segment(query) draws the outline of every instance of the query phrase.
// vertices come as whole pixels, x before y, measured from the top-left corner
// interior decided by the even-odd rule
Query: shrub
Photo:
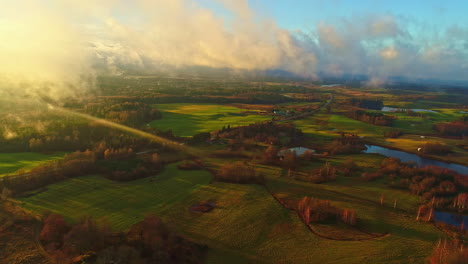
[[[444,144],[437,142],[426,142],[422,147],[422,149],[423,153],[428,154],[443,154],[441,155],[448,154],[450,151],[450,147]]]
[[[336,168],[332,166],[327,162],[324,166],[318,169],[312,170],[309,174],[309,175],[308,179],[312,182],[317,184],[336,180],[337,169]]]
[[[215,177],[216,180],[225,182],[247,184],[251,183],[256,184],[264,184],[264,177],[261,175],[257,175],[254,167],[247,164],[243,162],[235,162],[233,163],[229,163],[220,168],[218,172]]]
[[[365,181],[373,181],[383,177],[383,174],[379,172],[375,172],[373,173],[369,172],[365,172],[361,175],[361,179]]]
[[[355,225],[357,221],[356,214],[354,210],[348,209],[342,209],[335,207],[331,205],[329,200],[321,200],[316,198],[310,197],[304,197],[299,201],[296,209],[299,215],[304,222],[304,223],[308,224],[312,222],[340,221],[346,224],[351,225]]]

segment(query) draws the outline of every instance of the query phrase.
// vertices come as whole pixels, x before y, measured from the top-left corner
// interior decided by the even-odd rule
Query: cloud
[[[247,0],[215,0],[232,14],[227,18],[193,0],[104,0],[100,1],[80,0],[18,0],[5,2],[0,12],[0,94],[10,96],[14,94],[58,99],[87,92],[93,87],[93,76],[103,72],[121,75],[128,68],[150,71],[159,71],[169,67],[201,66],[249,70],[281,69],[305,76],[314,76],[318,72],[338,74],[368,74],[376,80],[382,80],[395,75],[417,78],[468,79],[466,74],[468,57],[468,28],[459,26],[423,32],[413,30],[421,27],[417,21],[390,14],[370,14],[323,21],[317,25],[310,25],[310,30],[290,31],[280,28],[272,18],[259,16],[249,5]]]
[[[76,91],[82,91],[87,88],[89,83],[87,75],[91,74],[90,60],[89,53],[84,46],[77,30],[70,23],[63,23],[66,18],[34,1],[19,3],[11,1],[2,4],[0,16],[0,95],[3,99],[7,95],[27,96],[33,94],[45,96],[52,98],[58,98],[66,94],[70,95]],[[80,87],[80,89],[70,89],[73,87]]]
[[[383,48],[385,49],[381,50],[380,55],[385,59],[389,60],[397,58],[399,56],[399,52],[396,50],[394,46],[389,46],[391,47]]]

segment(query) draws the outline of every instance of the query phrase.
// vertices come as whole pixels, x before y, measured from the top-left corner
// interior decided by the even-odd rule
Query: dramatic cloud
[[[0,94],[38,95],[53,99],[76,95],[92,87],[93,76],[102,72],[119,74],[130,68],[135,70],[158,71],[168,67],[199,66],[252,70],[281,69],[305,76],[314,76],[319,72],[338,74],[367,74],[377,80],[397,75],[415,78],[468,79],[468,28],[459,27],[427,31],[415,30],[420,25],[410,19],[389,14],[381,15],[375,14],[341,18],[334,21],[323,21],[317,25],[309,25],[310,31],[290,31],[280,28],[272,19],[260,16],[250,8],[247,0],[216,0],[230,15],[221,14],[200,5],[195,0],[104,0],[100,1],[82,0],[18,0],[3,3],[0,15]]]
[[[71,23],[64,23],[67,19],[58,12],[44,7],[33,1],[18,3],[11,1],[3,2],[0,11],[0,95],[3,99],[6,95],[13,94],[24,96],[34,94],[52,98],[56,98],[87,89],[90,83],[88,77],[91,72],[89,52],[83,44],[79,31],[72,27]],[[71,89],[77,86],[81,89]]]

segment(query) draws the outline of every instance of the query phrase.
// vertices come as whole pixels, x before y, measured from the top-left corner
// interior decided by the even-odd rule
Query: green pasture
[[[20,200],[24,203],[24,207],[34,212],[41,213],[49,211],[64,215],[68,220],[72,221],[84,216],[89,215],[97,219],[106,221],[112,225],[115,229],[124,230],[143,219],[149,213],[154,213],[158,215],[163,215],[193,191],[203,185],[208,184],[212,176],[206,171],[184,171],[177,169],[176,164],[171,164],[163,172],[156,176],[123,183],[112,181],[97,175],[93,175],[75,178],[48,186],[46,191],[37,194]]]
[[[167,130],[171,129],[178,136],[192,136],[198,133],[219,130],[224,126],[231,125],[231,127],[245,125],[272,119],[270,116],[251,114],[242,114],[246,110],[230,106],[207,104],[196,104],[176,103],[174,104],[159,104],[154,106],[161,110],[163,115],[162,119],[152,121],[149,125],[162,130]]]
[[[44,154],[32,152],[24,152],[20,153],[0,153],[0,177],[10,174],[14,173],[20,170],[26,172],[31,169],[45,163],[62,158],[64,155],[64,153]]]
[[[383,138],[384,132],[392,128],[389,127],[378,126],[359,121],[340,115],[331,115],[319,114],[304,119],[292,121],[300,129],[307,135],[321,139],[323,141],[330,140],[337,136],[340,131],[351,133],[354,133],[360,136],[379,138]]]
[[[220,183],[209,184],[210,176],[206,171],[181,171],[176,168],[176,164],[171,164],[160,175],[127,183],[113,182],[96,175],[72,179],[48,186],[48,190],[30,197],[21,199],[25,208],[37,213],[49,211],[62,214],[69,220],[73,221],[85,215],[89,215],[108,222],[116,229],[123,230],[142,219],[147,213],[153,213],[159,216],[175,230],[185,236],[209,247],[207,263],[218,263],[227,258],[233,263],[340,263],[345,259],[349,263],[422,263],[429,254],[433,245],[443,234],[431,225],[414,221],[417,197],[399,191],[387,190],[383,193],[389,200],[383,207],[376,203],[382,193],[380,186],[371,184],[349,186],[345,184],[333,183],[319,185],[296,181],[280,176],[280,168],[260,165],[258,171],[267,175],[269,189],[280,197],[299,198],[306,195],[329,200],[336,206],[355,209],[359,219],[370,232],[391,232],[387,237],[363,241],[338,241],[321,238],[309,231],[294,212],[284,208],[271,196],[263,186]],[[210,201],[216,204],[216,208],[208,213],[191,212],[189,208],[201,201]],[[390,204],[396,196],[399,200],[398,210],[394,210]]]

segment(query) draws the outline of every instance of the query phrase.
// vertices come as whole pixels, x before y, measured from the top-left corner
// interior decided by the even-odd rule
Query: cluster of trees
[[[434,248],[432,253],[429,259],[430,264],[460,264],[467,263],[468,257],[468,247],[459,240],[455,239],[453,240],[439,240],[437,244]]]
[[[134,148],[145,147],[149,144],[148,140],[110,128],[102,126],[101,124],[84,120],[77,120],[73,118],[68,118],[52,116],[46,117],[38,116],[38,120],[32,122],[31,127],[22,127],[18,125],[15,127],[14,136],[10,137],[5,137],[0,134],[0,152],[26,152],[31,151],[40,152],[85,150],[92,148],[101,141],[105,141],[107,145],[115,148],[126,147],[130,146]],[[141,129],[150,133],[165,137],[175,138],[173,134],[169,131],[160,131],[145,126]],[[2,133],[2,128],[0,128],[0,133]]]
[[[66,155],[62,160],[57,161],[53,161],[47,164],[36,167],[26,174],[7,176],[0,178],[0,188],[9,190],[13,194],[34,190],[55,182],[57,182],[65,179],[93,173],[97,171],[97,167],[95,163],[96,159],[94,152],[89,150],[84,152],[77,152]]]
[[[337,222],[339,221],[348,225],[356,225],[357,219],[355,211],[351,209],[343,209],[332,206],[329,200],[323,200],[312,197],[304,197],[298,202],[296,210],[299,215],[304,223],[308,224],[312,222],[317,222],[321,223],[326,222]]]
[[[153,120],[161,118],[161,113],[159,110],[155,109],[148,104],[140,102],[120,102],[107,101],[100,103],[89,103],[85,105],[85,111],[91,115],[107,119],[111,121],[128,125],[133,126],[139,126]]]
[[[432,154],[445,155],[451,152],[451,148],[445,144],[439,142],[433,141],[435,142],[426,142],[421,148],[423,153],[428,154]]]
[[[82,152],[78,151],[65,155],[63,159],[51,162],[34,168],[27,173],[16,175],[7,176],[0,178],[0,189],[5,190],[11,194],[16,194],[34,190],[59,181],[74,177],[95,173],[100,173],[110,179],[120,181],[128,181],[144,177],[159,172],[163,166],[156,153],[146,159],[141,159],[137,166],[129,170],[117,170],[106,167],[105,161],[119,162],[122,158],[129,159],[131,158],[136,159],[135,154],[131,148],[123,148],[117,149],[107,148],[103,142],[92,150],[87,150]]]
[[[403,135],[403,132],[401,130],[395,129],[394,129],[384,132],[384,137],[389,138],[397,138]]]
[[[441,135],[444,136],[450,136],[464,138],[468,135],[468,116],[465,116],[461,117],[457,120],[452,122],[446,123],[439,123],[435,124],[433,128]]]
[[[103,158],[106,160],[123,160],[135,157],[135,154],[132,148],[127,148],[124,147],[120,148],[115,148],[117,149],[112,148],[108,148],[104,150],[103,154]]]
[[[320,168],[315,169],[309,172],[308,179],[310,181],[317,184],[336,180],[338,169],[332,166],[327,162],[326,162],[324,166]]]
[[[199,160],[192,161],[186,160],[185,162],[178,165],[177,167],[182,170],[199,170],[203,168],[204,168],[205,165]]]
[[[346,102],[346,104],[354,106],[360,108],[376,110],[380,110],[382,109],[384,105],[382,100],[367,99],[357,98],[353,98]]]
[[[355,163],[353,159],[348,159],[344,161],[341,166],[341,171],[344,177],[345,176],[352,176],[361,171],[361,168]]]
[[[132,135],[123,133],[114,129],[107,128],[97,124],[90,124],[85,123],[81,124],[65,124],[45,133],[35,133],[21,139],[28,143],[24,146],[17,145],[19,148],[14,151],[34,151],[38,152],[61,151],[73,151],[90,149],[104,141],[106,142],[106,145],[117,148],[132,146],[133,148],[146,147],[148,144],[148,140],[136,137]]]
[[[361,179],[364,181],[373,181],[381,178],[385,176],[380,172],[376,171],[378,172],[365,172],[361,174]]]
[[[108,224],[97,222],[91,218],[87,217],[72,225],[67,223],[61,215],[51,214],[43,220],[43,227],[39,237],[41,242],[46,250],[57,263],[136,263],[140,264],[161,263],[202,263],[204,252],[203,248],[171,232],[157,216],[148,216],[140,222],[132,226],[127,233],[112,233]]]
[[[398,118],[396,116],[386,115],[382,113],[378,112],[370,112],[362,110],[355,110],[348,112],[347,116],[356,120],[357,120],[375,125],[384,126],[392,126],[393,122],[393,121]]]
[[[386,158],[382,163],[377,173],[384,175],[389,175],[391,180],[390,187],[406,189],[415,194],[423,197],[431,208],[451,209],[455,209],[461,212],[467,211],[467,203],[466,196],[468,192],[468,179],[464,176],[453,171],[444,168],[433,166],[427,166],[423,168],[413,167],[394,158]]]
[[[208,142],[211,138],[211,133],[207,132],[202,132],[194,135],[189,139],[188,144],[194,145],[195,144],[204,143]]]
[[[260,142],[277,145],[284,146],[296,143],[300,143],[303,138],[303,134],[301,130],[296,128],[293,124],[276,124],[272,122],[267,122],[263,123],[252,124],[247,126],[243,126],[232,128],[228,126],[217,132],[218,133],[214,136],[218,139],[228,139],[233,140],[241,144],[246,139],[250,139],[256,142]]]
[[[228,163],[221,167],[215,176],[216,180],[224,182],[246,184],[264,184],[265,180],[264,176],[256,173],[256,171],[254,167],[244,162],[236,162],[232,163]]]
[[[340,154],[352,154],[359,153],[364,150],[366,149],[364,140],[358,136],[353,134],[348,135],[342,132],[341,137],[340,137],[333,140],[327,147],[328,151],[333,155]]]

